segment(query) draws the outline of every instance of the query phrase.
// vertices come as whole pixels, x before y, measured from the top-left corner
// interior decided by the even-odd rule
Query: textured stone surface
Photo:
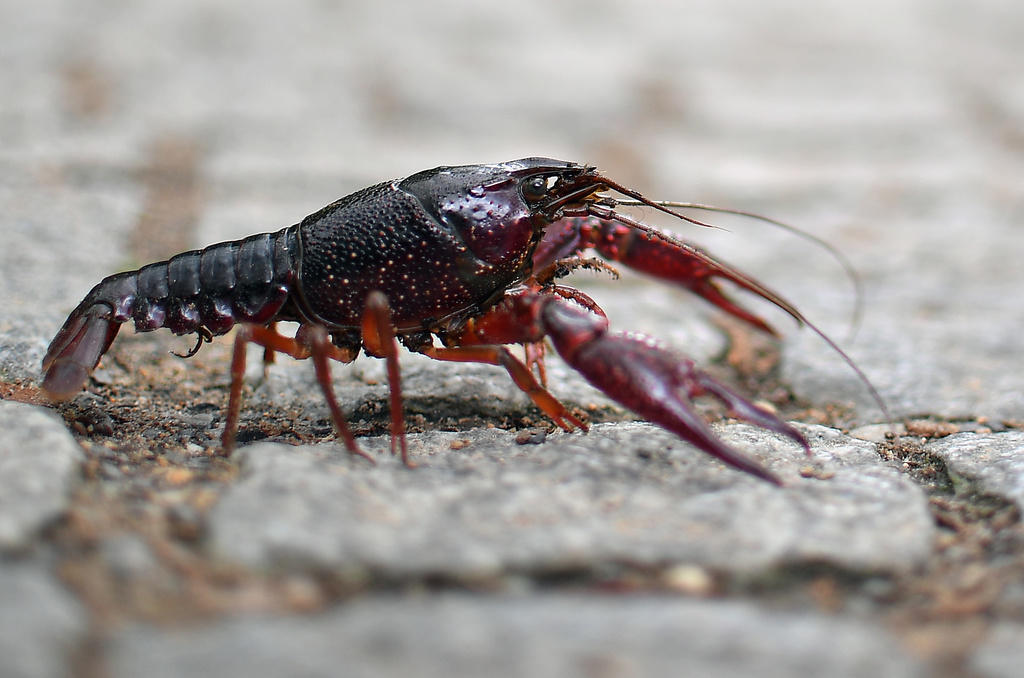
[[[987,637],[971,658],[970,669],[983,678],[1012,678],[1020,675],[1022,662],[1024,662],[1024,625],[1010,623],[1001,623],[993,626]]]
[[[36,185],[23,186],[24,176],[13,186],[8,183],[12,173],[1,171],[4,183],[0,187],[0,230],[3,234],[4,246],[0,248],[0,379],[35,379],[48,342],[66,315],[91,286],[123,264],[120,244],[126,237],[132,214],[139,206],[133,190],[85,190],[67,186],[43,187]],[[1,128],[0,138],[6,138]]]
[[[74,652],[80,650],[85,637],[87,618],[81,606],[73,597],[39,569],[28,565],[7,563],[0,569],[0,674],[5,678],[59,678],[75,675],[70,668]]]
[[[514,433],[491,430],[411,435],[410,450],[419,467],[410,471],[386,456],[376,468],[351,457],[338,444],[302,448],[262,443],[239,450],[242,473],[210,515],[210,548],[216,556],[261,568],[278,567],[365,569],[375,574],[472,576],[510,570],[540,571],[590,567],[602,562],[653,564],[683,561],[742,573],[791,562],[823,560],[854,569],[908,569],[928,554],[933,528],[922,492],[892,469],[881,465],[872,445],[822,428],[810,428],[814,460],[828,480],[801,478],[797,470],[811,463],[795,445],[739,424],[720,429],[725,440],[760,457],[790,484],[781,489],[726,468],[661,430],[646,424],[596,425],[588,435],[556,434],[540,445],[516,445]],[[387,452],[386,438],[360,441],[371,454]]]
[[[969,668],[982,678],[1010,678],[1020,675],[1021,666],[1024,661],[1024,625],[1017,623],[1000,623],[994,625],[986,639],[969,660]]]
[[[79,478],[79,465],[83,457],[82,450],[66,430],[63,422],[41,408],[20,403],[0,400],[0,550],[25,548],[30,545],[40,529],[58,517],[68,504],[72,485]]]
[[[877,385],[895,414],[1018,422],[1024,419],[1024,309],[1015,294],[1023,285],[1024,126],[1023,5],[1016,0],[941,3],[826,0],[811,7],[795,0],[600,3],[318,2],[39,0],[0,4],[0,387],[16,396],[37,376],[40,356],[67,313],[104,274],[145,264],[146,245],[170,232],[176,250],[280,228],[359,187],[433,166],[546,155],[594,163],[652,197],[711,202],[764,212],[804,227],[847,255],[865,283],[865,313],[855,340],[846,342],[853,294],[836,261],[817,247],[754,222],[703,214],[729,230],[700,229],[641,211],[641,218],[672,228],[777,289],[844,345]],[[819,479],[799,477],[807,462],[787,443],[737,427],[723,429],[791,481],[781,491],[735,473],[646,425],[615,426],[519,448],[500,432],[431,433],[415,438],[422,469],[407,471],[389,459],[370,469],[335,446],[249,449],[240,476],[202,489],[222,499],[210,515],[212,533],[184,549],[267,568],[368,566],[415,576],[449,566],[453,575],[505,568],[591,567],[607,559],[677,560],[735,571],[817,559],[843,567],[899,570],[942,557],[921,493],[862,445],[818,431]],[[310,673],[333,673],[351,657],[365,658],[366,675],[408,674],[453,656],[470,668],[496,656],[521,673],[617,675],[698,661],[693,674],[911,675],[877,613],[862,621],[846,608],[828,619],[801,602],[787,615],[721,600],[695,604],[678,620],[650,599],[512,602],[504,598],[451,602],[373,594],[317,617],[240,619],[176,633],[133,630],[118,635],[108,662],[114,675],[235,673],[308,662]],[[728,344],[711,311],[687,294],[626,275],[620,282],[583,274],[574,277],[607,311],[615,329],[648,331],[706,364]],[[523,416],[523,400],[500,371],[404,358],[409,410],[432,431],[440,412],[451,426]],[[779,380],[812,409],[852,402],[851,425],[873,424],[882,418],[852,373],[826,345],[773,310],[758,306],[784,334]],[[1022,505],[1015,436],[996,434],[932,443],[956,476]],[[38,500],[22,500],[20,474],[0,479],[0,526],[16,524],[11,547],[47,552],[38,529],[63,509],[69,470],[63,465],[45,478]],[[133,517],[162,514],[141,470],[117,464],[163,454],[159,435],[150,449],[121,450],[131,438],[117,425],[110,437],[94,437],[99,498],[131,490]],[[281,366],[247,398],[245,430],[258,432],[261,412],[280,402],[317,421],[326,415],[305,365]],[[123,336],[105,361],[105,383],[131,402],[162,377]],[[105,539],[90,564],[117,577],[133,577],[161,557],[137,534]],[[379,363],[363,359],[335,371],[347,412],[379,408],[385,388]],[[1000,676],[1013,667],[1014,627],[1003,620],[968,670]],[[598,647],[583,660],[535,660],[500,643],[505,635],[535,647]],[[554,359],[552,390],[572,404],[602,403]],[[33,641],[15,620],[0,634],[59,667],[60,641]],[[186,417],[202,416],[200,444],[221,410],[209,408],[145,422],[136,427],[160,433]],[[35,449],[33,416],[19,417],[0,429]],[[750,653],[699,654],[726,638],[742,637]],[[195,154],[176,174],[158,171],[176,148]],[[601,652],[626,634],[624,668]],[[204,353],[166,378],[191,379]],[[104,656],[96,665],[74,667],[74,675],[103,674]],[[91,403],[116,424],[126,411]],[[0,582],[21,566],[0,558]],[[90,519],[119,510],[100,501]],[[166,336],[167,350],[182,350],[185,341]],[[664,637],[648,617],[678,631]],[[194,535],[207,535],[198,509]],[[197,387],[224,387],[212,376]],[[381,658],[398,646],[395,665]]]
[[[926,450],[944,460],[953,479],[971,483],[983,492],[998,495],[1017,504],[1018,508],[1024,510],[1024,432],[1011,431],[989,434],[963,433],[951,436],[926,444]]]
[[[300,675],[312,678],[340,674],[357,677],[485,675],[501,678],[527,675],[542,678],[600,676],[787,676],[816,675],[847,678],[883,675],[898,678],[925,675],[921,668],[882,628],[860,621],[839,619],[816,613],[787,613],[738,602],[639,597],[553,595],[524,597],[444,595],[404,600],[382,597],[356,602],[316,618],[251,618],[183,631],[135,628],[116,635],[110,654],[111,675],[115,678],[143,675],[156,678],[185,675],[222,678]]]

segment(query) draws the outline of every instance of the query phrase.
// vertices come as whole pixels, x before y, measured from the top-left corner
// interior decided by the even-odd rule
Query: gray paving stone
[[[113,678],[144,675],[156,678],[167,676],[304,676],[309,678],[338,675],[360,677],[481,675],[554,677],[593,676],[788,676],[825,675],[840,678],[883,675],[899,678],[925,675],[923,668],[882,629],[868,622],[840,619],[816,613],[791,613],[767,610],[748,603],[645,597],[599,597],[556,594],[524,597],[447,595],[404,599],[377,597],[357,601],[315,618],[253,618],[182,631],[162,631],[138,626],[116,635],[110,647],[109,664]]]
[[[5,678],[55,678],[76,675],[71,669],[73,654],[84,640],[88,616],[73,596],[56,584],[54,580],[40,570],[27,565],[4,564],[0,569],[0,658],[0,674]]]
[[[960,433],[931,442],[926,445],[926,450],[944,460],[953,479],[974,485],[983,492],[998,495],[1015,503],[1024,511],[1024,431],[1008,431],[988,434]]]
[[[42,189],[37,186],[2,186],[0,190],[0,228],[5,244],[0,250],[0,378],[7,380],[35,379],[38,375],[40,361],[50,340],[66,316],[95,283],[125,264],[122,248],[133,212],[139,206],[133,189],[111,191],[109,187],[83,191],[65,188]]]
[[[41,408],[11,401],[0,401],[0,550],[26,548],[41,529],[60,516],[68,504],[72,487],[78,478],[79,466],[84,457],[82,451],[58,418]]]
[[[589,434],[553,434],[541,445],[516,445],[514,433],[486,429],[454,433],[439,432],[409,436],[410,450],[419,467],[411,471],[385,455],[376,467],[348,455],[340,446],[295,447],[266,443],[239,449],[241,474],[209,516],[209,549],[215,556],[257,567],[337,568],[390,576],[482,576],[506,570],[540,571],[592,566],[602,562],[653,564],[683,562],[740,573],[792,562],[823,561],[858,570],[904,570],[920,562],[929,552],[934,527],[919,488],[879,462],[872,444],[849,438],[827,428],[807,428],[814,450],[813,463],[795,446],[749,426],[734,425],[718,429],[725,440],[758,456],[789,483],[784,490],[725,468],[668,433],[647,424],[596,425]],[[826,480],[801,479],[798,470],[812,463],[832,476]],[[364,449],[376,455],[387,451],[387,438],[359,440]]]
[[[1012,678],[1020,675],[1022,662],[1024,662],[1024,625],[1010,622],[995,623],[987,638],[969,659],[968,666],[977,675],[982,678]]]

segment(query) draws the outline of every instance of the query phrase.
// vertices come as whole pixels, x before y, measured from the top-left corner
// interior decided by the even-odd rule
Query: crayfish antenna
[[[630,196],[631,200],[614,199],[614,203],[631,206],[648,206],[698,225],[708,225],[679,213],[676,209],[697,209],[741,216],[761,220],[801,237],[825,249],[838,261],[854,287],[855,300],[850,334],[847,341],[852,341],[860,324],[863,312],[863,291],[861,279],[847,257],[830,243],[798,227],[754,212],[705,204],[671,201],[657,201],[648,199],[639,194],[609,182],[608,187]],[[851,369],[863,384],[882,413],[886,424],[895,421],[886,403],[865,373],[839,345],[794,306],[756,280],[737,271],[730,271],[740,279],[730,278],[738,285],[767,299],[792,317],[800,324],[805,325],[827,344]],[[616,219],[673,242],[672,237],[637,221],[616,213]]]
[[[864,385],[883,414],[884,422],[888,424],[895,421],[883,398],[863,371],[843,349],[823,331],[814,324],[804,318],[803,323],[828,345],[854,372],[858,378]]]
[[[669,207],[696,209],[736,215],[759,220],[771,224],[821,247],[832,255],[841,266],[854,287],[855,299],[850,331],[846,342],[851,342],[856,335],[862,319],[864,298],[862,281],[849,259],[833,245],[825,240],[791,224],[749,211],[695,203],[658,201]],[[882,413],[886,423],[892,423],[894,419],[884,400],[867,376],[845,351],[821,329],[794,308],[786,310],[797,318],[823,340],[854,372],[867,389]]]
[[[849,259],[837,248],[827,241],[805,230],[788,223],[755,212],[706,204],[674,201],[649,200],[641,197],[640,199],[616,200],[618,204],[633,206],[650,206],[704,227],[709,225],[676,212],[673,208],[702,210],[734,215],[759,220],[775,226],[817,245],[829,253],[840,265],[854,288],[854,306],[851,316],[851,329],[846,338],[847,343],[852,342],[856,335],[862,321],[864,302],[863,283]]]
[[[638,192],[615,182],[602,177],[601,182],[605,187],[627,196],[632,200],[627,200],[607,198],[612,207],[616,204],[631,205],[644,205],[696,225],[714,229],[722,229],[718,226],[698,220],[674,209],[680,207],[689,207],[688,203],[676,203],[669,201],[650,200]]]
[[[645,234],[649,239],[663,242],[675,248],[678,253],[699,261],[711,272],[768,301],[791,316],[799,324],[804,324],[806,320],[796,307],[781,296],[754,278],[713,258],[698,248],[677,238],[670,233],[657,229],[625,215],[606,208],[598,209],[591,205],[587,210],[595,217],[620,223]],[[708,281],[699,289],[691,287],[693,291],[724,310],[739,317],[771,335],[778,335],[765,321],[740,308],[723,294],[721,290]],[[639,257],[629,263],[633,268],[677,283],[681,281],[671,278],[666,278],[643,266]],[[600,243],[596,244],[600,252]]]

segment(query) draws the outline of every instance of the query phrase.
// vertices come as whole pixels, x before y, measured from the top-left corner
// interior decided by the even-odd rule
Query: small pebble
[[[543,429],[531,429],[529,430],[520,431],[517,435],[515,440],[517,444],[523,445],[530,444],[542,444],[546,439],[547,432]]]
[[[827,480],[833,478],[836,474],[832,471],[828,471],[809,466],[803,466],[799,471],[801,477],[808,478],[813,478],[821,480]]]
[[[708,595],[712,593],[714,588],[714,580],[707,570],[699,566],[688,564],[680,564],[667,569],[662,575],[662,581],[666,587],[672,590],[691,595]]]

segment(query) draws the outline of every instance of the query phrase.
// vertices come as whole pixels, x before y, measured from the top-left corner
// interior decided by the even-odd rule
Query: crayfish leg
[[[371,354],[385,358],[388,375],[390,396],[391,432],[391,454],[396,455],[396,443],[400,446],[402,462],[408,467],[415,466],[409,460],[402,408],[402,397],[399,365],[398,360],[398,346],[394,329],[391,323],[391,310],[386,296],[381,291],[371,291],[366,300],[362,322],[362,332],[364,345]]]
[[[528,370],[532,375],[535,371],[540,384],[545,387],[547,386],[547,374],[545,362],[546,347],[542,340],[537,342],[529,342],[524,344],[524,361]]]
[[[513,356],[509,349],[500,345],[475,345],[446,348],[429,346],[423,349],[422,353],[434,359],[444,361],[480,363],[504,367],[516,385],[557,425],[565,431],[571,431],[574,427],[586,431],[587,425],[571,413],[567,408],[539,383],[530,370],[524,363]]]
[[[263,358],[263,380],[268,381],[270,366],[276,362],[276,352],[271,347],[264,347]],[[276,330],[276,322],[272,322],[267,324],[268,329]]]
[[[277,332],[275,327],[249,324],[243,324],[236,333],[231,364],[231,380],[227,415],[222,440],[222,452],[226,457],[234,450],[237,434],[246,361],[246,350],[249,343],[257,344],[267,350],[284,353],[298,360],[312,358],[318,382],[332,415],[332,419],[336,429],[350,453],[361,456],[374,463],[374,459],[359,449],[343,415],[332,386],[329,363],[330,358],[347,363],[353,358],[331,343],[326,329],[318,325],[302,324],[295,337],[288,337]]]

